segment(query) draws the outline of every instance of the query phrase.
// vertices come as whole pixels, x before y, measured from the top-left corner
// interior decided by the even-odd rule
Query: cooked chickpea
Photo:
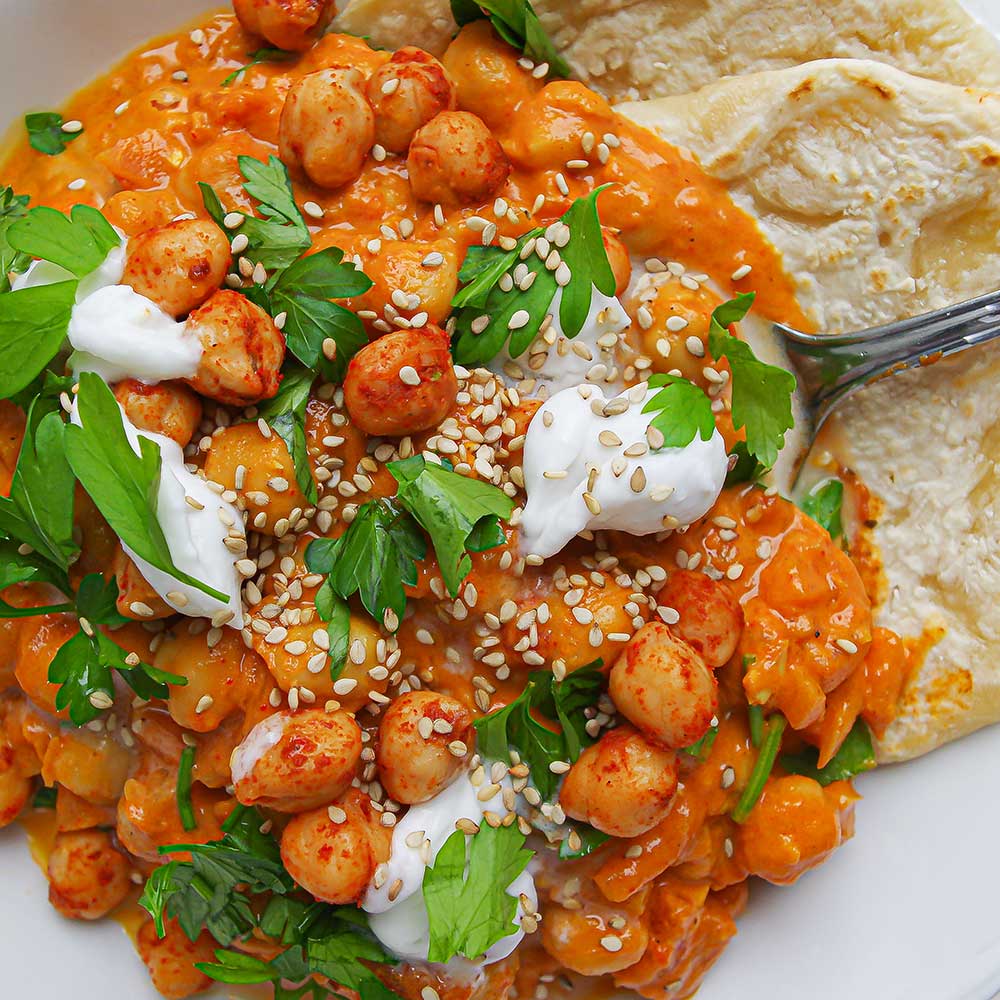
[[[448,745],[455,740],[466,742],[470,740],[472,719],[468,709],[454,698],[428,691],[411,691],[396,699],[383,716],[379,729],[379,739],[376,755],[380,782],[394,800],[409,805],[427,801],[448,785],[464,763],[449,751]]]
[[[297,482],[294,465],[284,441],[276,434],[265,437],[255,422],[229,426],[214,436],[205,463],[205,475],[211,480],[237,492],[249,514],[250,525],[257,531],[266,534],[274,534],[276,526],[283,521],[286,527],[296,509],[300,513],[309,505]]]
[[[482,120],[473,114],[460,111],[447,111],[439,114],[417,132],[410,145],[407,166],[413,192],[420,200],[448,205],[469,205],[483,203],[505,184],[510,172],[510,162],[499,143]]]
[[[278,48],[293,51],[306,51],[320,38],[336,12],[336,0],[233,0],[234,11],[244,30],[251,34],[259,35]]]
[[[366,95],[375,112],[375,137],[377,142],[390,152],[405,154],[415,133],[441,111],[454,110],[456,104],[453,86],[442,64],[430,54],[416,47],[406,46],[395,52],[389,62],[373,73],[368,82]]]
[[[145,621],[171,617],[175,612],[143,576],[134,562],[118,544],[112,562],[112,567],[118,588],[117,609],[120,614],[136,621]],[[139,607],[139,611],[133,610],[133,605]]]
[[[651,622],[642,627],[632,638],[611,670],[609,692],[619,711],[652,740],[671,749],[678,749],[696,742],[708,729],[717,707],[717,684],[714,676],[700,656],[688,644],[675,636],[663,622]]]
[[[21,619],[0,619],[0,691],[16,683],[15,671],[21,627]],[[17,589],[13,587],[0,591],[0,596],[9,603],[17,598]]]
[[[114,394],[128,418],[138,429],[163,435],[173,440],[183,448],[191,441],[201,420],[202,408],[200,398],[181,382],[168,382],[152,385],[133,379],[126,379],[114,385]]]
[[[258,805],[284,812],[302,812],[332,801],[348,789],[356,773],[362,748],[361,730],[353,718],[345,712],[327,713],[317,708],[296,713],[280,712],[267,717],[255,726],[232,754],[232,775],[237,800],[246,805]]]
[[[42,777],[47,785],[63,785],[88,802],[98,805],[113,805],[120,796],[132,763],[132,753],[107,733],[95,733],[86,729],[64,729],[48,743],[43,760]]]
[[[95,829],[58,834],[48,862],[49,901],[63,916],[85,920],[96,920],[105,916],[123,902],[132,887],[129,876],[131,867],[126,857],[114,848],[110,834]]]
[[[168,919],[165,923],[165,936],[160,940],[152,921],[145,922],[139,930],[136,941],[138,951],[148,970],[155,989],[169,1000],[182,1000],[194,994],[205,991],[213,985],[213,980],[196,968],[196,963],[214,962],[218,944],[207,931],[202,933],[194,943],[190,941],[174,920]]]
[[[48,675],[49,667],[59,648],[78,632],[78,626],[71,615],[48,614],[37,618],[25,619],[20,631],[15,676],[20,687],[37,706],[61,718],[67,718],[67,710],[57,711],[55,705],[58,686],[49,682]]]
[[[351,790],[330,806],[298,814],[284,829],[281,840],[281,855],[284,865],[295,881],[319,901],[337,904],[355,903],[364,892],[372,878],[377,865],[388,857],[390,832],[380,825],[370,798],[357,790]]]
[[[620,297],[626,292],[631,282],[632,274],[632,267],[631,258],[626,247],[614,232],[602,226],[602,234],[605,250],[615,278],[616,286],[615,294]]]
[[[226,236],[214,223],[198,219],[186,219],[153,229],[129,241],[121,284],[130,286],[138,293],[150,299],[175,318],[182,318],[206,301],[222,284],[231,261],[230,247]]]
[[[279,133],[280,157],[286,164],[299,166],[313,183],[325,188],[337,188],[357,179],[375,141],[375,117],[364,91],[364,75],[356,68],[333,67],[309,74],[298,81],[288,93],[280,120]]]
[[[607,975],[632,966],[642,957],[649,943],[649,933],[644,922],[635,916],[631,920],[620,911],[588,901],[582,909],[571,909],[558,905],[549,905],[541,926],[544,950],[562,965],[582,975],[593,976]],[[618,940],[621,946],[614,951],[601,943],[609,936]]]
[[[187,685],[170,685],[167,706],[171,716],[180,726],[195,732],[209,732],[218,727],[225,718],[242,708],[262,678],[264,666],[258,654],[246,648],[239,634],[230,629],[224,629],[220,640],[209,647],[206,633],[192,634],[187,626],[182,624],[173,635],[167,635],[156,651],[152,666],[187,678]]]
[[[204,351],[195,375],[187,381],[196,391],[216,401],[236,406],[246,406],[274,396],[278,391],[281,367],[285,357],[285,340],[269,315],[262,309],[235,291],[224,289],[215,292],[205,304],[190,314],[187,323],[188,329],[199,337]]]
[[[812,779],[804,776],[792,775],[770,780],[746,821],[738,828],[735,840],[736,856],[749,872],[775,884],[790,884],[806,871],[820,864],[851,832],[844,828],[841,815],[843,786],[831,785],[825,789]]]
[[[32,783],[29,777],[21,772],[18,766],[15,752],[13,747],[0,731],[0,829],[13,822],[25,807],[31,795]]]
[[[641,835],[661,821],[669,812],[677,785],[678,769],[676,754],[651,743],[632,726],[621,726],[607,733],[595,744],[585,750],[567,773],[559,795],[560,804],[569,816],[583,821],[612,836],[627,838]]]
[[[703,573],[686,570],[678,570],[673,572],[657,596],[658,604],[672,608],[681,616],[670,630],[694,649],[711,669],[720,667],[729,661],[734,654],[741,638],[744,618],[741,606],[725,582],[712,580]]]
[[[368,435],[398,437],[415,434],[437,426],[454,408],[458,387],[451,356],[448,335],[438,327],[428,326],[418,330],[403,330],[385,335],[360,350],[350,362],[344,384],[344,399],[352,421]]]

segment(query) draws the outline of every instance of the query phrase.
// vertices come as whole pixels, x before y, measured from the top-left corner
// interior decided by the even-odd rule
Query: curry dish
[[[825,481],[798,507],[765,480],[791,425],[792,376],[758,358],[739,334],[747,310],[808,329],[778,251],[693,156],[620,116],[594,91],[570,78],[545,36],[472,14],[439,60],[414,44],[391,52],[328,28],[330,3],[237,0],[235,9],[142,48],[53,114],[35,116],[4,164],[0,247],[10,282],[0,296],[2,631],[0,659],[0,826],[22,819],[45,840],[51,904],[67,918],[124,920],[159,992],[179,999],[224,983],[273,983],[276,996],[423,1000],[692,995],[736,931],[752,876],[787,886],[854,835],[854,775],[875,765],[872,741],[888,727],[920,650],[874,622],[866,560],[850,556],[842,537],[840,480]]]

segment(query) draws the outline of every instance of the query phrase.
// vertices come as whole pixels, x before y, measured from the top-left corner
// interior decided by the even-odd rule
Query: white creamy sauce
[[[582,530],[611,529],[644,536],[671,527],[683,527],[704,516],[716,501],[724,485],[729,462],[723,438],[716,430],[707,442],[697,436],[684,448],[665,447],[655,451],[648,448],[646,434],[652,414],[641,412],[650,390],[642,383],[609,401],[598,386],[586,385],[564,390],[551,398],[534,414],[527,432],[522,463],[527,500],[521,520],[521,544],[523,551],[547,558],[557,553]],[[594,409],[612,412],[606,417]]]
[[[420,847],[409,847],[405,841],[411,833],[423,831],[423,838],[430,841],[430,859],[432,863],[445,842],[455,831],[455,821],[464,818],[480,823],[488,810],[503,814],[502,789],[490,800],[481,803],[466,773],[461,773],[451,784],[428,802],[412,806],[394,828],[386,878],[380,890],[371,885],[360,904],[368,914],[371,929],[387,949],[402,959],[419,962],[426,962],[429,946],[429,923],[422,892],[422,884],[426,868]],[[520,929],[495,944],[485,955],[481,964],[488,965],[499,961],[511,954],[523,938],[524,932]],[[517,899],[522,893],[537,907],[537,895],[532,877],[526,869],[507,889],[507,894]],[[451,973],[466,980],[476,967],[461,959],[454,959],[447,964]],[[403,885],[393,901],[389,899],[389,889],[397,883]],[[514,920],[519,925],[523,913],[519,904]]]
[[[250,775],[259,760],[281,740],[288,723],[292,717],[289,712],[279,712],[266,717],[253,727],[240,744],[233,750],[230,760],[232,779],[234,785]]]
[[[186,323],[175,321],[150,299],[119,283],[123,275],[127,244],[124,239],[120,247],[112,249],[98,269],[80,280],[68,329],[68,340],[74,351],[68,363],[75,376],[85,371],[96,373],[110,384],[130,377],[151,384],[166,380],[191,377],[195,374],[203,351],[199,338],[187,330]],[[71,280],[75,277],[59,265],[37,260],[11,284],[14,290]]]
[[[225,501],[207,485],[205,480],[192,473],[185,467],[182,449],[176,442],[162,435],[137,429],[122,412],[123,427],[134,452],[140,453],[139,438],[144,437],[160,446],[161,472],[157,498],[157,516],[175,567],[229,597],[224,603],[152,566],[123,543],[123,547],[143,577],[172,609],[186,616],[211,618],[225,610],[232,611],[231,628],[242,629],[243,621],[240,594],[240,578],[235,567],[236,557],[226,546],[227,528],[221,517],[225,517],[234,525],[242,525],[242,516],[235,506]],[[70,417],[73,423],[82,425],[75,402]],[[186,502],[187,496],[201,505],[200,511]]]
[[[489,367],[497,374],[511,381],[511,362],[523,371],[524,378],[537,380],[531,396],[547,397],[567,388],[587,382],[606,387],[616,392],[625,388],[616,351],[621,333],[631,325],[631,319],[617,298],[607,296],[593,287],[590,311],[580,332],[573,340],[565,337],[559,319],[563,290],[558,288],[549,309],[552,320],[544,339],[551,342],[543,363],[536,369],[529,367],[530,358],[540,356],[531,352],[531,347],[513,360],[506,346]],[[612,346],[603,346],[597,342],[607,337],[606,342],[613,338]]]

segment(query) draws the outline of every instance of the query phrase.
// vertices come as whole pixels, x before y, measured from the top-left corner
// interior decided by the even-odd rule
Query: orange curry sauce
[[[184,619],[126,626],[115,638],[151,662],[189,677],[167,703],[125,706],[104,726],[75,730],[56,719],[47,663],[76,625],[57,616],[0,622],[0,761],[58,788],[58,830],[112,827],[140,873],[151,871],[159,844],[215,839],[231,807],[229,754],[254,724],[304,689],[318,706],[335,699],[373,733],[383,704],[408,687],[429,687],[461,699],[477,717],[512,700],[540,661],[570,671],[601,657],[609,668],[643,620],[654,618],[662,582],[682,570],[709,573],[741,601],[745,622],[737,653],[719,671],[719,735],[704,762],[681,753],[679,789],[667,818],[638,838],[612,841],[585,859],[561,863],[543,846],[537,877],[543,920],[515,958],[494,967],[477,997],[519,996],[570,996],[569,968],[650,998],[689,996],[733,933],[753,874],[783,885],[818,863],[852,833],[854,793],[848,781],[821,786],[776,768],[756,808],[742,825],[729,818],[757,757],[748,730],[747,700],[784,712],[791,724],[784,749],[811,742],[827,762],[860,714],[878,734],[890,722],[908,663],[898,638],[872,626],[871,604],[856,568],[828,534],[781,497],[747,486],[727,490],[709,516],[683,533],[642,539],[612,534],[580,541],[539,567],[519,558],[512,527],[508,545],[477,555],[460,601],[444,596],[434,562],[429,560],[395,641],[355,608],[352,637],[363,653],[345,669],[358,686],[339,697],[329,678],[306,671],[305,660],[250,629],[213,639]],[[706,273],[726,292],[756,291],[763,315],[806,327],[776,253],[719,182],[704,175],[691,157],[618,117],[604,99],[576,82],[538,80],[482,21],[465,29],[444,59],[463,109],[480,115],[499,140],[514,166],[501,200],[440,214],[412,197],[404,157],[371,155],[356,181],[331,192],[294,178],[316,248],[335,245],[356,256],[375,287],[348,306],[361,314],[372,339],[391,328],[386,317],[421,313],[444,325],[466,248],[481,238],[465,221],[476,215],[496,222],[500,235],[515,236],[561,217],[575,198],[610,182],[599,203],[603,224],[617,231],[635,258],[683,262],[689,274]],[[346,64],[370,74],[391,57],[353,36],[329,35],[300,57],[252,66],[227,88],[220,83],[261,45],[226,14],[145,47],[68,102],[63,117],[82,120],[86,130],[60,155],[48,158],[21,144],[6,161],[2,180],[37,203],[64,209],[86,201],[132,237],[189,212],[205,217],[198,182],[213,186],[227,210],[253,210],[237,167],[238,154],[264,159],[277,152],[279,117],[287,91],[303,74]],[[534,405],[488,379],[472,380],[447,433],[378,444],[348,423],[339,391],[322,386],[309,405],[307,437],[319,485],[319,514],[305,519],[294,489],[271,505],[250,550],[261,568],[247,602],[262,622],[270,603],[292,612],[288,640],[314,634],[316,578],[306,572],[301,556],[309,537],[342,533],[351,507],[396,488],[383,462],[449,440],[450,461],[474,465],[484,433],[500,424],[494,460],[508,470],[518,504],[520,448]],[[187,454],[230,489],[239,463],[247,465],[238,503],[255,519],[263,510],[252,494],[290,467],[282,445],[208,401],[200,432]],[[673,370],[690,335],[704,338],[716,295],[675,275],[648,304],[651,330],[634,323],[634,359],[657,371]],[[82,493],[76,509],[84,551],[75,573],[111,570],[117,543]],[[176,765],[184,743],[196,745],[194,832],[180,829],[175,800]],[[9,488],[24,418],[10,403],[0,406],[0,487]],[[443,997],[468,999],[470,991],[411,970],[391,982],[407,998],[432,982]],[[550,610],[527,657],[522,618],[548,599]],[[179,941],[169,958],[184,963],[211,957],[212,943]],[[594,622],[583,626],[563,597],[572,589]],[[676,313],[690,320],[684,333],[669,332],[662,322]],[[590,133],[588,166],[569,169]],[[42,603],[38,594],[11,589],[7,600]],[[399,289],[421,300],[413,309],[392,302]],[[625,944],[615,955],[600,943],[611,932]],[[419,265],[434,250],[445,262],[431,272]],[[676,348],[670,362],[655,346],[665,338]],[[732,445],[732,424],[723,408],[719,425]],[[376,778],[369,762],[359,777],[365,790]],[[753,271],[734,283],[729,276],[746,263]],[[195,710],[205,693],[215,700],[208,711]],[[192,991],[209,984],[189,974]]]

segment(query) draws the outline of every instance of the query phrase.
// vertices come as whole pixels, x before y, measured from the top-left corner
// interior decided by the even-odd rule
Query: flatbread
[[[614,101],[684,94],[726,76],[794,66],[807,61],[832,57],[874,59],[932,79],[968,86],[1000,87],[1000,44],[952,0],[656,0],[532,0],[545,27],[580,79]],[[456,32],[448,0],[353,0],[334,23],[334,29],[370,36],[374,43],[393,48],[414,43],[440,55]]]
[[[737,202],[754,215],[796,278],[799,302],[821,331],[841,332],[912,315],[1000,287],[1000,97],[918,78],[870,61],[822,61],[801,67],[722,81],[693,95],[620,106],[620,112],[695,153],[705,170],[725,180]],[[836,459],[858,474],[883,507],[871,535],[882,559],[886,581],[878,620],[910,637],[943,629],[906,693],[901,714],[879,743],[883,760],[908,759],[1000,718],[1000,536],[995,519],[1000,511],[1000,415],[995,400],[1000,377],[1000,345],[992,345],[964,358],[898,377],[868,389],[847,402],[825,438]]]

